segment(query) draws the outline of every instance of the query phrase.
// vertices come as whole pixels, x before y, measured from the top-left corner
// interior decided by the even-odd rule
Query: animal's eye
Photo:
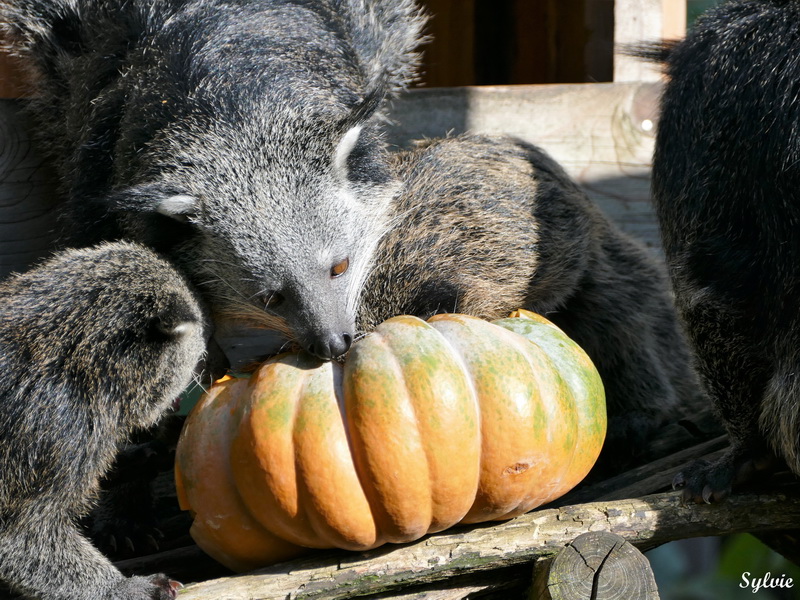
[[[280,293],[276,292],[272,292],[259,295],[259,301],[263,304],[265,308],[274,308],[280,305],[284,301],[284,297]]]
[[[344,260],[336,264],[332,267],[330,272],[333,279],[340,276],[346,272],[349,266],[349,258],[345,258]]]

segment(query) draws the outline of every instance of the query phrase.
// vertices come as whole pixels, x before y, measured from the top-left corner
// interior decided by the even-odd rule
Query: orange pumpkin
[[[195,513],[191,533],[198,545],[221,563],[240,572],[292,557],[309,548],[371,549],[386,542],[407,542],[454,525],[512,518],[563,495],[587,474],[602,448],[606,427],[604,395],[600,378],[586,354],[559,329],[541,316],[519,310],[513,317],[492,323],[463,315],[437,315],[426,322],[409,315],[390,319],[352,347],[344,367],[334,362],[322,363],[304,354],[285,354],[265,362],[249,380],[233,379],[214,385],[189,415],[178,446],[176,476],[180,506]]]

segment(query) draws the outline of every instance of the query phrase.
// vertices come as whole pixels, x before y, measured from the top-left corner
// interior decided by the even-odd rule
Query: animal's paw
[[[703,460],[696,460],[674,476],[672,483],[674,489],[682,489],[682,502],[708,503],[720,502],[730,495],[734,478],[734,468],[730,463],[720,464],[719,461],[713,463]]]
[[[156,574],[148,577],[148,579],[154,588],[154,593],[149,597],[155,600],[171,600],[177,598],[178,590],[182,588],[182,584],[169,578],[163,574]]]
[[[112,592],[110,597],[116,600],[174,600],[178,594],[178,590],[183,586],[179,582],[172,580],[162,573],[149,576],[136,576],[122,579],[119,584]]]
[[[775,465],[775,456],[768,452],[754,452],[733,447],[712,463],[704,460],[695,461],[676,474],[673,480],[673,488],[683,490],[682,497],[683,502],[712,503],[724,501],[730,494],[734,486],[743,484],[750,481],[759,473],[772,469]]]
[[[160,550],[160,542],[164,539],[164,535],[156,526],[155,519],[131,519],[120,517],[97,522],[91,528],[91,537],[98,549],[107,556],[115,560],[119,560],[154,553]]]
[[[98,548],[109,557],[116,560],[152,553],[159,550],[159,543],[164,537],[157,527],[158,523],[155,510],[152,490],[149,481],[136,481],[117,485],[104,491],[100,501],[91,514],[85,521],[85,529]]]

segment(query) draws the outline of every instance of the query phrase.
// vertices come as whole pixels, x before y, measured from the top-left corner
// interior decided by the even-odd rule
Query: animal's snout
[[[353,339],[352,335],[348,333],[332,333],[317,339],[310,344],[307,349],[309,353],[323,360],[331,360],[346,353],[349,349],[352,343]]]

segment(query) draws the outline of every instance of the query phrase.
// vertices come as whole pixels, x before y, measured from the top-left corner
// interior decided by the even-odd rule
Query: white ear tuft
[[[198,325],[194,322],[189,321],[185,321],[179,323],[173,327],[170,333],[181,336],[190,332],[194,330]]]
[[[347,176],[347,160],[354,147],[357,142],[362,129],[362,125],[356,125],[347,131],[338,143],[334,157],[334,170],[345,180]]]
[[[168,197],[164,199],[157,205],[156,209],[158,213],[174,218],[181,218],[196,212],[197,206],[197,200],[194,196],[180,194]]]

